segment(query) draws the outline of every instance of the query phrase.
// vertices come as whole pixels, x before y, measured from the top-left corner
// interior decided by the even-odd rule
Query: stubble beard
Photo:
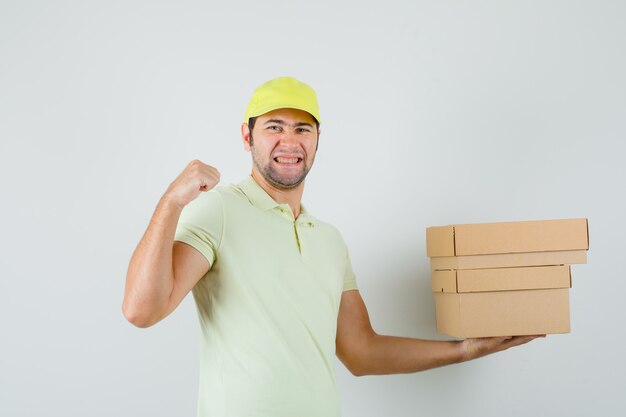
[[[283,190],[290,190],[299,186],[305,179],[312,165],[307,166],[306,158],[303,155],[303,168],[299,174],[295,178],[293,177],[286,178],[277,172],[272,165],[273,161],[270,157],[266,164],[263,163],[263,158],[260,156],[253,145],[251,148],[253,163],[257,170],[269,184],[278,189]]]

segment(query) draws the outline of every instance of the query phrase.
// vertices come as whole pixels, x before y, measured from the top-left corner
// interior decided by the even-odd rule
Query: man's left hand
[[[505,350],[509,348],[527,343],[537,338],[542,338],[546,335],[531,335],[529,336],[495,337],[477,338],[472,338],[466,339],[461,342],[463,361],[474,359],[493,353]]]

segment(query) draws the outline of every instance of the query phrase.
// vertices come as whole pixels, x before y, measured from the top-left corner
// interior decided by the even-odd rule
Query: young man
[[[372,329],[366,308],[358,290],[345,244],[336,228],[311,216],[301,204],[305,178],[314,163],[320,132],[320,118],[315,92],[307,85],[292,78],[284,77],[269,81],[256,89],[248,107],[241,129],[244,148],[252,154],[252,173],[241,184],[215,188],[220,178],[218,170],[199,161],[192,161],[169,187],[159,202],[148,228],[133,254],[128,271],[123,310],[128,320],[139,327],[151,326],[172,312],[189,291],[193,291],[202,330],[202,347],[198,416],[315,416],[339,416],[340,410],[333,370],[334,354],[356,375],[402,373],[413,372],[472,359],[528,342],[535,337],[469,339],[457,342],[422,340],[378,335]]]

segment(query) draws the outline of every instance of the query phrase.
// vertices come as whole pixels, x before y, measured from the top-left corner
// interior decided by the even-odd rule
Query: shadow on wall
[[[357,277],[362,295],[367,305],[372,323],[376,331],[381,334],[429,339],[450,340],[447,336],[441,335],[436,332],[434,297],[432,293],[430,282],[430,269],[427,257],[419,255],[414,246],[409,245],[404,249],[379,251],[375,254],[366,255],[365,259],[382,259],[389,260],[376,266],[360,279]]]

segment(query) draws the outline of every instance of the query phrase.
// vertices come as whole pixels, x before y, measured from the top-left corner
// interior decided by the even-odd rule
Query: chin
[[[302,183],[303,183],[305,178],[303,177],[289,178],[269,177],[268,179],[271,184],[277,188],[286,190],[293,189],[297,187]]]

